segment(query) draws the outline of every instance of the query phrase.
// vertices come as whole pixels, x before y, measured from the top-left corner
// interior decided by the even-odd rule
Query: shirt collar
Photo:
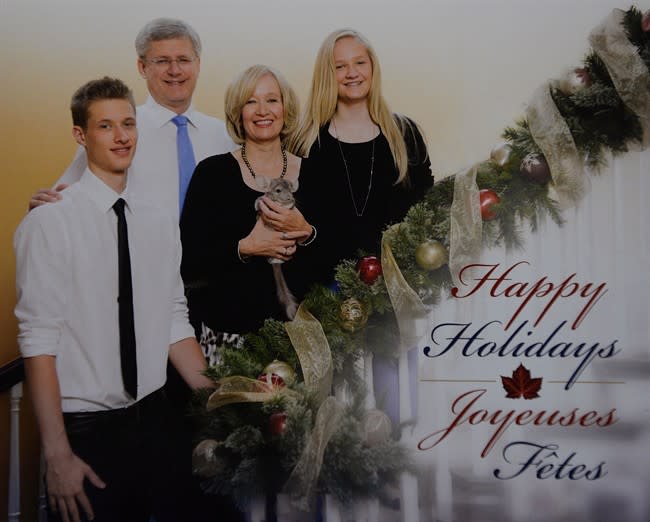
[[[145,105],[154,123],[157,127],[161,127],[167,123],[178,114],[175,112],[157,103],[150,94],[145,103]],[[198,119],[196,115],[197,112],[191,104],[187,111],[182,114],[187,117],[190,124],[195,127],[198,127]]]
[[[130,209],[130,201],[132,200],[127,181],[127,187],[120,195],[111,188],[98,177],[91,172],[89,168],[86,168],[79,182],[83,190],[87,193],[90,198],[99,208],[103,212],[107,212],[112,209],[115,202],[120,198],[124,199],[126,203],[126,207]]]

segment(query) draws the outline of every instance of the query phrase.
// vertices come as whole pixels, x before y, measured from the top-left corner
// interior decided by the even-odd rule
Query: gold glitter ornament
[[[288,385],[294,381],[295,377],[295,371],[288,363],[275,359],[265,367],[261,375],[276,375],[281,378],[284,383]],[[269,381],[272,379],[268,379]]]
[[[339,316],[342,328],[349,332],[354,332],[364,327],[368,320],[368,312],[360,301],[354,298],[349,298],[342,303],[340,307],[340,312]]]

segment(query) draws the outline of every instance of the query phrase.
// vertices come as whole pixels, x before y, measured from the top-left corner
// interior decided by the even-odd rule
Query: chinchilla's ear
[[[256,185],[259,189],[260,190],[264,192],[268,192],[270,188],[272,180],[264,176],[259,176],[255,177],[255,181]]]
[[[298,190],[299,186],[299,179],[297,178],[294,180],[289,182],[290,189],[292,193],[294,193]]]

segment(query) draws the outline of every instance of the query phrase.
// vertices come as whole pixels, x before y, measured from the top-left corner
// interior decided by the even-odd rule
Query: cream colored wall
[[[203,111],[221,117],[223,92],[228,81],[242,68],[253,63],[265,63],[283,70],[304,100],[317,47],[329,31],[346,25],[364,32],[374,44],[382,63],[386,96],[394,109],[418,120],[427,134],[434,172],[441,177],[486,157],[505,126],[521,114],[528,97],[544,80],[560,75],[566,68],[577,65],[588,48],[587,33],[614,7],[628,8],[613,0],[581,0],[572,2],[528,0],[302,0],[190,1],[182,3],[168,0],[115,0],[110,3],[82,0],[4,0],[0,5],[0,64],[3,75],[1,147],[4,164],[5,196],[0,234],[2,257],[0,290],[5,298],[0,306],[0,363],[15,356],[13,305],[13,261],[11,237],[26,208],[29,195],[39,187],[51,184],[65,167],[74,151],[67,103],[74,89],[89,79],[106,74],[124,78],[142,102],[147,91],[135,68],[134,36],[145,22],[156,16],[182,17],[196,27],[203,39],[202,74],[194,102]]]
[[[145,98],[144,82],[136,73],[133,39],[140,27],[152,17],[167,16],[183,18],[196,28],[204,41],[201,78],[195,100],[197,108],[221,117],[223,92],[229,79],[242,68],[253,63],[266,63],[282,70],[304,100],[317,47],[329,31],[346,25],[364,32],[374,44],[383,66],[385,94],[393,109],[411,116],[422,125],[428,137],[434,173],[445,176],[469,164],[486,158],[504,127],[521,114],[526,100],[545,79],[559,76],[565,68],[577,65],[588,49],[587,34],[613,7],[628,9],[629,3],[610,0],[391,0],[189,0],[182,2],[166,0],[115,0],[108,2],[81,0],[1,0],[0,7],[0,70],[2,74],[2,121],[0,146],[5,204],[0,208],[0,249],[2,253],[0,269],[0,365],[18,355],[15,340],[16,327],[12,311],[15,298],[12,234],[25,212],[29,195],[37,188],[50,185],[67,165],[74,151],[67,105],[71,93],[86,80],[107,74],[123,78],[135,91],[139,102]],[[0,471],[0,491],[7,491]],[[7,416],[1,413],[3,432]]]

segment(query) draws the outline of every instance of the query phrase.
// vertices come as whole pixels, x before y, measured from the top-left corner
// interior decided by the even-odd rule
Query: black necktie
[[[125,201],[120,197],[112,207],[117,216],[118,257],[119,277],[119,292],[118,296],[119,320],[121,370],[125,389],[133,399],[137,399],[137,378],[136,345],[134,324],[132,283],[130,258],[128,240],[128,230],[124,211]]]

